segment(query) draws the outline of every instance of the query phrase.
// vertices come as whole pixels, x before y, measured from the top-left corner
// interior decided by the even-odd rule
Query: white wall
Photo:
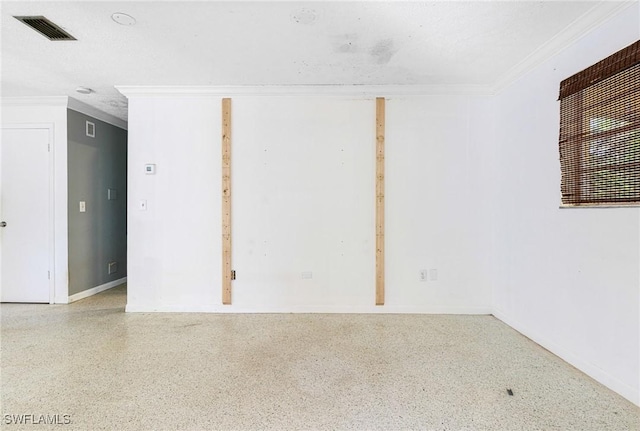
[[[127,310],[184,310],[193,311],[214,309],[214,304],[220,303],[221,235],[220,122],[221,110],[219,100],[195,97],[175,98],[132,98],[129,103],[128,170],[128,239],[127,243],[128,271],[128,287]],[[156,163],[156,175],[144,174],[144,164]],[[146,200],[148,210],[140,211],[140,200]]]
[[[327,97],[307,93],[289,97],[239,95],[233,98],[232,188],[233,214],[233,266],[239,277],[233,284],[233,306],[221,306],[220,94],[207,94],[207,89],[124,89],[130,99],[129,130],[129,311],[302,312],[417,312],[494,313],[507,323],[634,402],[639,403],[640,359],[640,216],[638,209],[560,209],[558,148],[558,88],[560,81],[638,39],[637,3],[492,97],[452,96],[389,97],[387,102],[386,217],[387,277],[386,305],[374,307],[374,102],[372,97]],[[418,282],[419,270],[438,268],[438,281]],[[143,174],[144,163],[157,163],[156,176]],[[141,199],[147,200],[147,211],[138,209]],[[313,279],[301,279],[305,270],[313,273]]]
[[[490,273],[489,256],[486,249],[491,238],[482,180],[485,174],[486,142],[491,140],[493,114],[491,98],[485,97],[450,96],[432,96],[391,100],[387,103],[386,190],[387,301],[388,306],[407,311],[438,313],[486,313],[490,308]],[[419,282],[420,269],[437,269],[437,282]]]
[[[28,124],[51,125],[54,131],[53,143],[54,163],[53,181],[54,185],[54,200],[53,204],[54,222],[54,267],[53,271],[54,283],[54,303],[68,303],[68,248],[67,223],[67,97],[52,97],[50,98],[2,98],[2,125]]]
[[[374,306],[375,292],[375,104],[373,98],[312,96],[284,97],[233,97],[232,183],[233,265],[238,277],[233,283],[233,306],[221,305],[220,97],[178,95],[130,95],[129,130],[129,234],[128,311],[317,312],[431,312],[490,313],[490,288],[484,248],[491,235],[480,211],[467,211],[479,202],[481,189],[474,176],[479,173],[480,139],[490,132],[491,101],[486,98],[458,96],[391,98],[387,104],[387,299],[385,307]],[[438,281],[419,282],[419,270],[438,268]],[[157,163],[157,175],[144,175],[144,163]],[[139,201],[147,200],[148,210],[139,211]],[[312,272],[312,279],[302,279],[302,272]],[[483,112],[470,120],[469,112]]]
[[[560,173],[558,157],[559,103],[557,99],[560,81],[636,41],[640,35],[638,3],[634,5],[521,78],[496,97],[496,145],[495,176],[489,187],[497,191],[494,200],[495,254],[493,299],[496,316],[593,377],[636,403],[640,403],[640,322],[639,229],[640,215],[638,209],[560,209]]]
[[[375,106],[371,100],[355,100],[291,98],[235,98],[233,102],[232,186],[233,267],[237,272],[237,281],[233,283],[233,303],[244,309],[288,311],[357,310],[371,308],[375,273],[375,155]],[[302,272],[311,272],[312,279],[302,279]]]

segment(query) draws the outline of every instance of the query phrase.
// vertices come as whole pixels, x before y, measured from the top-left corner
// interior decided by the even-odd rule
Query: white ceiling
[[[121,119],[127,119],[127,101],[113,85],[285,85],[360,84],[383,85],[492,85],[546,43],[597,6],[599,2],[577,1],[506,1],[350,2],[168,2],[162,1],[120,2],[69,1],[65,2],[1,2],[2,96],[71,96]],[[43,15],[68,31],[79,40],[68,42],[51,42],[15,19],[14,15]],[[138,20],[135,26],[121,26],[110,19],[114,12],[128,13]],[[77,86],[91,87],[96,93],[86,96],[74,92]]]

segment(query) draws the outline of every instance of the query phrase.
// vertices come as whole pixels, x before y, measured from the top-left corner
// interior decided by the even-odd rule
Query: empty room
[[[135,430],[640,430],[640,0],[619,1],[1,1],[0,230],[0,421],[2,429]]]

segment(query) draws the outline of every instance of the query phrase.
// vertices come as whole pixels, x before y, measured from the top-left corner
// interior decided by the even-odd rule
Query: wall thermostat
[[[156,174],[155,173],[156,169],[156,165],[154,164],[146,164],[145,167],[145,174],[150,175]]]

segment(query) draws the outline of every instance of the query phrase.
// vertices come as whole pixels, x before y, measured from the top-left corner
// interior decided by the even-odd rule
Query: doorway
[[[52,182],[51,178],[53,161],[51,147],[53,126],[27,125],[3,126],[0,145],[0,301],[9,302],[53,303],[53,255]]]

